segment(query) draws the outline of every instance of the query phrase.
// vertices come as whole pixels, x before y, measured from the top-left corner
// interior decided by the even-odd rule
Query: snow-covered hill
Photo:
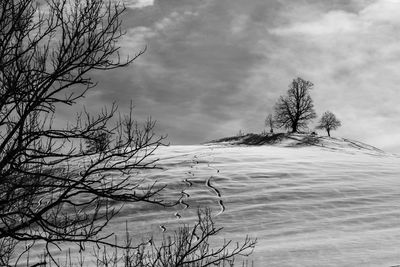
[[[126,220],[132,235],[144,240],[152,235],[173,234],[173,230],[180,224],[189,223],[194,220],[197,207],[210,207],[213,211],[217,225],[225,228],[218,238],[239,240],[247,234],[259,240],[252,257],[255,266],[390,266],[400,264],[400,158],[359,142],[346,139],[299,135],[284,135],[273,142],[265,142],[260,145],[244,145],[243,140],[222,140],[204,145],[159,147],[154,157],[159,158],[158,169],[143,171],[138,177],[150,183],[157,181],[160,186],[168,185],[163,195],[166,199],[176,199],[184,193],[181,204],[171,209],[149,205],[132,206],[128,203],[107,229],[124,237]]]
[[[315,134],[287,133],[268,134],[264,135],[255,134],[249,134],[224,138],[212,141],[206,144],[219,144],[242,145],[270,145],[288,147],[292,147],[315,146],[333,150],[349,150],[350,154],[354,150],[361,150],[366,153],[371,152],[383,153],[385,152],[377,148],[358,141],[344,138],[339,138],[323,136],[319,136]]]
[[[253,258],[256,266],[389,266],[400,264],[400,158],[359,142],[337,138],[318,137],[318,143],[311,145],[304,145],[304,135],[293,135],[288,138],[284,138],[276,145],[249,146],[245,145],[232,145],[232,142],[193,146],[173,146],[161,148],[156,156],[160,158],[159,165],[162,169],[147,174],[147,178],[156,178],[162,183],[171,185],[168,190],[175,191],[184,190],[189,196],[184,200],[190,207],[182,206],[177,210],[182,217],[179,219],[169,210],[145,211],[141,214],[142,225],[149,223],[146,231],[155,233],[159,232],[159,225],[163,225],[168,229],[173,228],[175,224],[191,218],[197,206],[210,206],[214,211],[219,225],[224,227],[222,238],[238,238],[246,234],[259,239]],[[219,189],[221,198],[209,185]]]

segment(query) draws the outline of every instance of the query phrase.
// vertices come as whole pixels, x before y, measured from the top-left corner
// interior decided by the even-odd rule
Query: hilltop
[[[385,153],[384,151],[373,146],[358,141],[345,138],[322,136],[318,136],[317,134],[299,133],[287,133],[265,134],[259,134],[249,133],[249,134],[238,136],[227,137],[210,141],[205,144],[216,144],[239,145],[259,146],[262,145],[270,145],[288,147],[292,147],[315,146],[335,150],[354,149],[369,152]]]

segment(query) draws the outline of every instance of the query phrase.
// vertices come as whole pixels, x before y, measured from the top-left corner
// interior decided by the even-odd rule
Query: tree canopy
[[[341,123],[332,112],[328,111],[326,111],[322,116],[317,127],[315,128],[320,129],[324,129],[328,132],[327,133],[329,137],[330,135],[331,130],[335,130],[341,126]]]
[[[313,87],[313,83],[299,77],[294,79],[290,85],[286,95],[279,98],[274,108],[275,112],[275,121],[278,127],[283,127],[290,130],[294,133],[299,131],[299,129],[306,128],[309,121],[316,118],[316,113],[314,109],[313,101],[310,95],[310,91],[311,91]]]

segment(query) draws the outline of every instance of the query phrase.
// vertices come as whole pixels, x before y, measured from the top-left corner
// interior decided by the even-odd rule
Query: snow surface
[[[213,210],[216,224],[225,228],[218,238],[241,240],[246,234],[258,240],[252,259],[255,266],[391,266],[400,264],[400,157],[386,153],[359,142],[337,138],[320,138],[318,145],[297,146],[296,136],[290,140],[284,140],[278,145],[247,146],[228,143],[216,143],[207,145],[159,147],[154,157],[159,158],[158,169],[144,171],[140,176],[151,182],[157,180],[159,185],[168,185],[163,196],[171,200],[183,195],[182,203],[173,209],[148,205],[132,206],[127,204],[108,229],[119,235],[124,236],[126,220],[131,232],[144,239],[173,232],[177,225],[191,222],[194,218],[197,207],[209,207]]]
[[[197,205],[209,205],[218,214],[216,222],[224,228],[223,237],[235,239],[247,234],[259,240],[252,258],[256,266],[390,266],[400,264],[400,158],[394,155],[387,154],[361,143],[344,139],[324,138],[321,146],[293,147],[290,141],[284,142],[277,146],[237,146],[216,144],[207,146],[172,146],[159,149],[157,155],[160,159],[159,166],[164,169],[147,174],[162,182],[183,189],[191,196],[185,201],[194,209]],[[185,211],[181,210],[182,219],[174,218],[172,212],[166,221],[164,216],[159,217],[157,211],[150,211],[149,222],[156,226],[163,225],[167,228],[175,221],[184,219]],[[206,185],[210,177],[212,185],[220,191],[221,197]],[[223,201],[225,211],[221,214],[219,200]],[[193,183],[190,188],[185,179]]]

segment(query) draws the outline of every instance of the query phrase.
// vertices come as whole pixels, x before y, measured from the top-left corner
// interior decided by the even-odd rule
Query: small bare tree
[[[237,133],[236,135],[237,137],[241,137],[245,135],[245,134],[242,130],[241,128]]]
[[[292,133],[298,132],[302,128],[306,128],[309,121],[317,117],[314,108],[313,101],[310,95],[310,91],[313,87],[313,83],[312,83],[301,78],[297,78],[292,81],[289,87],[289,89],[286,96],[281,96],[277,102],[275,106],[275,121],[278,127],[283,127],[287,129],[291,129]]]
[[[326,130],[329,137],[331,136],[330,134],[331,130],[335,130],[341,126],[341,123],[332,112],[328,111],[326,111],[322,116],[317,127],[315,128],[320,129],[324,129]]]
[[[158,242],[151,239],[149,243],[136,250],[129,249],[131,243],[133,242],[128,233],[126,235],[127,249],[123,250],[123,255],[114,252],[109,254],[106,253],[106,248],[103,249],[102,253],[96,252],[102,256],[101,266],[134,266],[143,267],[152,266],[156,267],[175,266],[234,266],[235,260],[237,260],[236,256],[246,257],[250,255],[255,247],[256,241],[246,237],[241,244],[230,241],[225,241],[220,247],[212,247],[212,240],[222,229],[215,226],[209,209],[198,210],[197,221],[192,226],[186,225],[181,226],[171,235],[167,236],[163,236],[162,240]]]
[[[268,114],[268,115],[265,120],[265,126],[269,127],[270,128],[270,132],[271,134],[274,133],[275,121],[272,114]]]

